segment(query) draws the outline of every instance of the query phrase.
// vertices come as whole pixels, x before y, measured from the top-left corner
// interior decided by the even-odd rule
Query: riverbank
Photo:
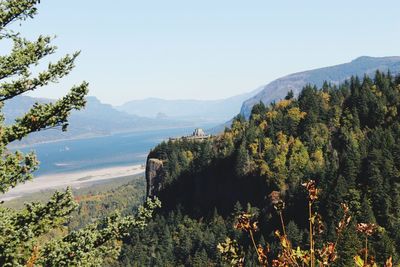
[[[6,194],[0,195],[0,201],[6,201],[24,196],[24,195],[51,189],[63,189],[69,186],[76,188],[83,186],[89,186],[94,183],[105,180],[115,179],[123,177],[136,175],[144,173],[145,169],[144,165],[134,165],[132,166],[123,166],[106,168],[77,172],[56,174],[39,176],[28,182],[21,184],[7,192]]]
[[[68,141],[84,140],[97,138],[108,137],[121,134],[126,134],[145,133],[149,132],[174,130],[179,129],[188,129],[187,133],[190,133],[190,130],[199,127],[215,127],[215,124],[208,124],[204,123],[204,126],[201,122],[200,124],[196,123],[196,124],[183,125],[179,126],[159,127],[155,127],[149,128],[143,127],[139,129],[131,129],[118,131],[114,132],[99,134],[100,133],[94,134],[82,134],[80,135],[61,138],[51,139],[49,140],[29,141],[29,137],[23,140],[28,140],[28,143],[21,141],[16,141],[8,146],[9,149],[14,150],[29,148],[34,148],[39,145],[56,143]],[[171,136],[169,136],[164,138],[167,140]],[[173,137],[177,137],[180,135],[172,136]]]

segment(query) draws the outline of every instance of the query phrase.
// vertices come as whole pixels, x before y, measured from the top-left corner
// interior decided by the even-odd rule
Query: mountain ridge
[[[261,101],[265,104],[268,104],[283,98],[291,89],[296,96],[306,84],[312,84],[318,87],[322,86],[323,82],[326,81],[334,84],[338,84],[348,79],[352,76],[358,76],[362,77],[366,74],[371,76],[377,70],[385,72],[389,70],[395,73],[400,73],[400,56],[376,57],[364,56],[360,56],[349,62],[336,65],[292,73],[274,80],[262,87],[264,87],[260,92],[243,102],[240,113],[247,118],[249,117],[252,107]]]
[[[86,98],[87,102],[86,106],[83,110],[77,111],[72,111],[69,121],[69,126],[67,132],[62,132],[61,129],[57,130],[48,130],[31,133],[27,138],[22,141],[15,141],[12,145],[17,146],[71,139],[75,139],[108,135],[116,133],[140,130],[153,130],[161,128],[177,127],[181,127],[191,126],[191,122],[179,121],[168,119],[145,118],[116,110],[112,105],[103,103],[96,97],[90,96]],[[6,102],[3,110],[5,115],[5,123],[9,125],[13,123],[15,119],[25,114],[34,103],[48,103],[56,100],[44,98],[36,98],[24,95],[21,95]]]
[[[178,99],[174,100],[170,100],[154,97],[137,100],[131,100],[120,106],[116,107],[116,109],[131,114],[138,115],[144,117],[157,117],[158,114],[164,114],[168,117],[178,119],[204,120],[221,123],[228,120],[238,113],[242,104],[245,100],[259,92],[263,88],[258,86],[258,88],[247,93],[241,94],[226,98],[213,100]]]

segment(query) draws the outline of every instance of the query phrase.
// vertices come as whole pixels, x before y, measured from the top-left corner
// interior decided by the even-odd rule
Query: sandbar
[[[85,185],[103,180],[114,179],[144,173],[145,169],[144,165],[135,165],[131,166],[123,166],[81,171],[82,172],[63,173],[39,176],[28,182],[21,184],[10,190],[5,194],[0,195],[0,201],[6,201],[20,197],[30,193],[33,193],[51,189],[64,189],[69,186],[75,188]]]

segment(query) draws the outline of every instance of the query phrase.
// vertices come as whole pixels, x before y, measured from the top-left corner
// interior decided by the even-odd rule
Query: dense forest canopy
[[[371,222],[380,226],[380,231],[373,236],[370,248],[378,263],[383,263],[391,254],[397,263],[400,249],[400,179],[400,121],[398,113],[400,106],[400,78],[387,73],[376,72],[375,78],[353,77],[339,86],[326,83],[320,89],[312,85],[305,86],[297,99],[290,93],[282,100],[267,106],[262,103],[254,106],[249,121],[238,115],[234,120],[231,127],[222,134],[201,142],[186,140],[163,142],[152,151],[148,157],[163,160],[163,175],[160,189],[156,192],[163,204],[163,210],[157,220],[162,226],[153,226],[176,232],[189,223],[199,224],[191,228],[205,230],[213,237],[197,236],[187,245],[184,258],[174,249],[159,248],[157,260],[170,260],[176,264],[193,265],[195,259],[201,258],[204,264],[217,264],[220,259],[213,250],[203,244],[207,241],[214,247],[220,241],[218,231],[228,233],[232,227],[232,215],[247,204],[258,211],[261,230],[257,237],[276,245],[272,232],[280,225],[267,196],[273,191],[280,191],[286,203],[285,215],[289,232],[297,244],[307,244],[307,193],[300,184],[311,179],[316,181],[321,193],[316,205],[325,222],[325,230],[320,239],[335,239],[335,225],[341,218],[340,203],[348,203],[352,217],[352,226],[362,222]],[[353,227],[349,227],[341,241],[337,266],[353,266],[353,257],[362,246],[362,239]],[[158,234],[156,244],[162,247],[163,242],[183,242],[190,231],[184,231],[183,235],[171,240]],[[141,235],[154,235],[151,231]],[[220,229],[213,231],[207,230],[216,228]]]

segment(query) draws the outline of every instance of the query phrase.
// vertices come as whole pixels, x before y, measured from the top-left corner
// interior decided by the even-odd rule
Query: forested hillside
[[[400,119],[398,113],[400,106],[400,77],[377,72],[374,78],[353,78],[339,86],[326,83],[320,88],[307,85],[296,99],[290,91],[285,99],[267,106],[261,103],[253,107],[249,121],[239,116],[232,122],[232,127],[219,136],[200,142],[186,140],[165,142],[156,147],[148,157],[162,160],[163,164],[153,194],[157,195],[163,203],[163,209],[147,231],[139,233],[135,232],[125,243],[120,260],[126,265],[142,266],[164,262],[176,266],[212,266],[221,264],[221,257],[217,252],[217,244],[224,241],[226,236],[236,237],[245,248],[250,246],[249,239],[233,229],[234,215],[247,208],[256,213],[260,224],[256,237],[260,244],[271,243],[271,256],[276,255],[280,249],[273,232],[279,228],[279,221],[268,197],[272,191],[279,191],[286,203],[285,214],[286,226],[294,247],[298,245],[308,247],[308,229],[307,192],[301,184],[313,179],[321,190],[316,206],[324,221],[324,231],[318,238],[322,240],[334,240],[336,236],[335,228],[342,215],[340,204],[345,202],[349,206],[352,219],[338,244],[338,258],[334,266],[354,266],[353,257],[363,248],[363,237],[354,229],[357,223],[375,223],[380,226],[379,231],[373,235],[369,244],[370,252],[381,267],[390,254],[397,263],[399,259],[400,243]],[[247,254],[247,262],[255,260],[252,252]]]
[[[244,102],[241,109],[241,114],[248,118],[251,112],[252,107],[262,101],[265,105],[284,97],[291,89],[296,97],[305,85],[310,84],[321,87],[325,81],[338,85],[353,76],[358,76],[362,77],[365,74],[373,76],[375,71],[378,70],[384,72],[390,71],[394,73],[400,72],[400,57],[396,56],[390,57],[374,57],[362,56],[347,63],[321,68],[295,73],[277,79],[264,86],[264,88],[257,94]]]

